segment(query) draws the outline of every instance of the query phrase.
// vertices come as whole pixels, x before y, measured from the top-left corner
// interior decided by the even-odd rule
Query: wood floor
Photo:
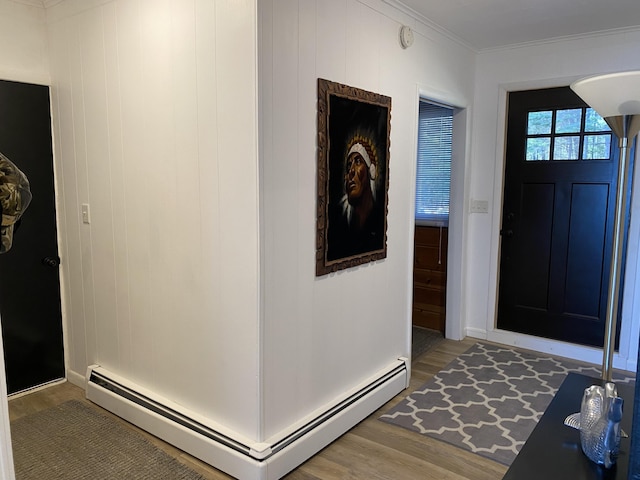
[[[286,476],[286,480],[461,480],[500,480],[506,471],[505,466],[447,444],[378,420],[379,415],[424,383],[457,356],[476,342],[467,338],[461,342],[445,340],[434,349],[414,360],[410,387],[401,393],[337,440]],[[14,420],[28,414],[74,399],[84,401],[98,409],[105,411],[84,399],[84,391],[69,383],[63,383],[9,401],[10,420]],[[139,432],[166,452],[198,472],[206,478],[215,480],[233,478],[119,419],[130,428]]]

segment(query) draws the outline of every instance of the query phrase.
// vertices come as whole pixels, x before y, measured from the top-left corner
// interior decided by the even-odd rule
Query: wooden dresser
[[[447,227],[416,226],[415,233],[414,268],[413,309],[413,325],[440,331],[444,333],[445,327],[446,283],[447,249],[448,231]]]

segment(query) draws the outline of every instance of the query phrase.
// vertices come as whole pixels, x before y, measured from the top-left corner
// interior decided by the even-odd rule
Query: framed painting
[[[316,276],[386,258],[387,252],[387,220],[389,172],[391,98],[389,97],[318,78],[317,220],[316,253]]]

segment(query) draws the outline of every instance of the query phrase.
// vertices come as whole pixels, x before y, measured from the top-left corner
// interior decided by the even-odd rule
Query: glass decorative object
[[[609,382],[604,387],[593,385],[585,389],[582,401],[580,415],[580,434],[581,446],[584,453],[590,460],[607,468],[611,468],[616,463],[619,451],[621,432],[620,422],[622,418],[623,399],[617,395],[617,391],[613,383]]]

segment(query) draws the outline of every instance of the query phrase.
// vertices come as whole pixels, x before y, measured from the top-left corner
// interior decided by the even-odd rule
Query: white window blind
[[[447,225],[449,213],[450,183],[452,147],[452,125],[453,109],[424,101],[420,101],[419,110],[416,206],[416,223],[420,225]]]

